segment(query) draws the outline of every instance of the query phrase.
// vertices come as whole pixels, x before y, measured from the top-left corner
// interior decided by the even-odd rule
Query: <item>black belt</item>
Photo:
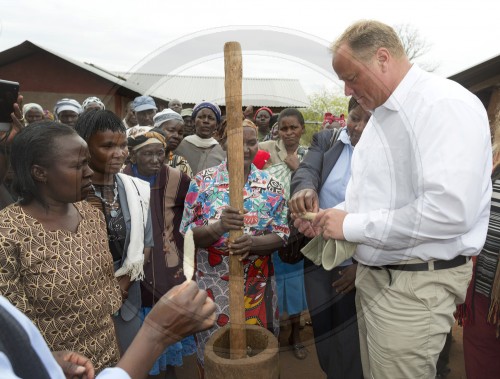
[[[375,266],[367,266],[370,268],[379,270],[382,269],[390,270],[411,271],[427,271],[448,269],[460,266],[466,263],[471,259],[467,256],[458,256],[451,260],[435,260],[427,262],[419,263],[413,263],[393,265]]]

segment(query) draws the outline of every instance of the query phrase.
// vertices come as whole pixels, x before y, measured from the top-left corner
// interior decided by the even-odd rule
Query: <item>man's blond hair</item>
[[[361,61],[366,62],[372,58],[379,48],[383,47],[387,49],[394,58],[403,58],[406,54],[403,46],[399,37],[393,28],[381,22],[373,20],[361,20],[351,25],[330,47],[331,51],[335,55],[340,47],[345,44],[351,49],[355,57]]]

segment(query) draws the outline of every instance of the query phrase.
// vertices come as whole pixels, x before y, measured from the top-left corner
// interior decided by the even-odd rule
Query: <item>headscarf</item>
[[[35,109],[39,111],[40,113],[44,114],[44,110],[43,109],[39,104],[35,103],[27,103],[29,104],[25,104],[22,109],[23,117],[25,117],[27,112],[33,109]]]
[[[97,97],[89,97],[85,99],[82,104],[83,109],[86,110],[88,105],[95,103],[102,109],[100,110],[105,110],[105,106],[103,102]]]
[[[342,114],[339,116],[338,117],[331,113],[327,112],[324,116],[323,126],[324,128],[326,124],[332,124],[333,122],[337,122],[339,123],[341,127],[345,127],[346,125],[344,114]]]
[[[82,113],[82,108],[79,102],[73,99],[68,98],[65,98],[58,100],[54,108],[54,114],[56,117],[63,111],[67,110],[75,112],[78,114]]]
[[[254,117],[254,121],[256,121],[257,116],[259,112],[263,110],[269,113],[270,117],[274,116],[273,115],[273,113],[271,109],[267,107],[262,107],[260,108],[255,112]]]
[[[48,120],[54,121],[55,119],[54,115],[53,113],[46,109],[43,113],[44,113],[44,118]]]
[[[165,139],[163,135],[155,131],[151,131],[152,127],[138,127],[128,136],[127,141],[129,147],[132,151],[136,151],[144,146],[157,143],[161,144],[165,149],[166,145]]]
[[[194,119],[195,119],[198,112],[203,109],[207,108],[213,111],[216,117],[217,122],[219,125],[221,118],[222,114],[220,109],[218,105],[214,103],[208,102],[202,102],[194,106],[192,117]]]
[[[154,127],[158,127],[162,125],[165,122],[171,120],[177,120],[182,122],[183,120],[182,116],[178,113],[169,108],[167,108],[162,111],[158,113],[153,117]]]
[[[134,99],[133,104],[133,109],[135,112],[139,112],[152,109],[156,111],[157,111],[157,107],[155,102],[153,98],[149,96],[139,96]]]
[[[193,109],[191,108],[186,108],[181,111],[181,117],[192,117]]]

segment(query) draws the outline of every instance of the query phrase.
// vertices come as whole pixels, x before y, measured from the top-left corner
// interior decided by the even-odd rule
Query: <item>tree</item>
[[[321,128],[325,113],[329,112],[337,116],[344,114],[347,119],[347,107],[349,98],[345,97],[340,91],[331,91],[324,89],[308,96],[310,107],[301,110],[306,124],[306,131],[302,138],[302,143],[308,145],[310,142],[313,134],[321,129]]]
[[[432,44],[428,43],[428,41],[422,38],[417,28],[409,24],[399,24],[394,26],[394,29],[400,38],[406,53],[410,61],[418,63],[424,70],[431,72],[435,71],[440,64],[422,61],[421,58],[427,54],[431,50]]]

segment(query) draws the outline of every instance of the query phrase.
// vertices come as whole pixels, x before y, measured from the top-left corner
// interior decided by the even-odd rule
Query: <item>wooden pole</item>
[[[225,93],[227,128],[227,143],[229,179],[229,193],[231,206],[243,211],[243,199],[242,190],[245,182],[244,173],[243,140],[242,113],[242,60],[241,47],[238,42],[227,42],[224,46],[225,88]],[[238,359],[246,357],[245,314],[243,264],[238,260],[238,256],[230,256],[229,261],[230,266],[229,279],[230,339],[230,353],[231,359]],[[229,238],[233,241],[243,235],[242,230],[231,230]]]

